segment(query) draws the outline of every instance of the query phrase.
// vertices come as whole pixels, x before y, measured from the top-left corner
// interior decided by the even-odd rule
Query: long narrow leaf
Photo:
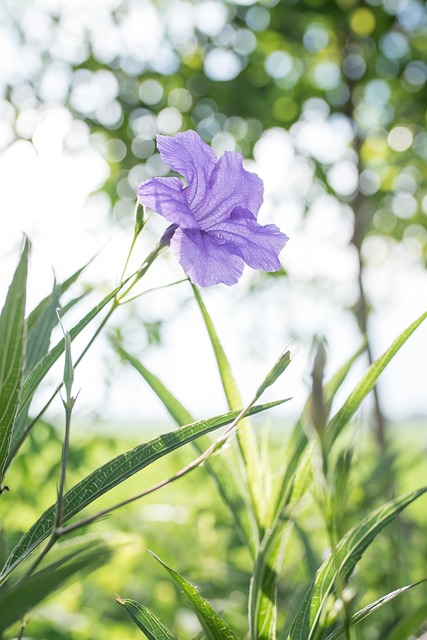
[[[276,551],[279,547],[274,539],[278,534],[277,527],[281,528],[283,536],[287,536],[287,527],[292,527],[292,519],[283,528],[280,522],[279,517],[291,499],[295,500],[304,490],[310,478],[309,466],[314,450],[313,444],[304,455],[308,441],[304,431],[303,424],[304,416],[308,408],[310,399],[308,399],[302,418],[297,424],[291,437],[287,466],[278,495],[276,505],[276,524],[266,531],[266,536],[272,540],[263,541],[262,547],[265,558],[261,558],[256,562],[254,577],[255,581],[252,591],[252,600],[250,607],[251,633],[255,634],[257,628],[269,628],[274,625],[275,609],[272,586],[267,584],[264,588],[263,577],[264,566],[268,580],[274,575],[278,576],[278,570],[274,566],[274,558],[279,559]],[[396,339],[390,347],[370,368],[357,387],[350,395],[347,401],[333,419],[329,423],[327,432],[330,447],[353,415],[367,394],[373,387],[382,371],[399,349],[426,317],[425,313]],[[363,349],[363,346],[329,382],[325,389],[325,396],[327,407],[331,406],[334,395],[344,380],[351,366]],[[268,549],[269,545],[272,550],[273,558],[269,558]],[[270,626],[265,618],[270,615]],[[253,634],[251,638],[257,637]]]
[[[0,485],[3,480],[12,433],[13,426],[18,410],[25,363],[26,331],[25,312],[29,246],[27,238],[24,244],[19,263],[10,286],[0,318]]]
[[[397,498],[387,503],[369,515],[360,523],[347,532],[319,569],[311,586],[308,591],[292,625],[288,640],[311,640],[315,638],[320,630],[320,621],[323,608],[338,579],[345,582],[349,577],[360,558],[379,533],[404,509],[427,491],[427,486],[418,490]]]
[[[200,596],[196,587],[187,582],[182,576],[166,564],[156,554],[149,552],[168,572],[175,581],[181,588],[189,601],[195,612],[205,633],[208,640],[238,640],[238,638],[225,622],[213,608],[207,600]]]
[[[133,600],[127,599],[123,599],[119,596],[116,595],[116,600],[124,609],[139,629],[141,629],[149,640],[178,640],[176,636],[160,621],[158,617],[154,614],[146,607]]]
[[[372,364],[360,382],[349,396],[341,408],[329,423],[327,432],[330,445],[337,437],[345,426],[350,420],[362,402],[375,385],[380,375],[384,369],[401,347],[427,317],[427,312],[425,312],[394,340],[390,347]]]
[[[255,436],[249,420],[241,420],[237,434],[237,441],[243,458],[246,475],[244,479],[252,496],[257,520],[263,522],[265,514],[265,500],[263,494],[263,484],[260,472],[261,467],[258,448]],[[195,297],[199,307],[209,336],[216,360],[222,384],[230,411],[242,406],[240,394],[229,363],[211,318],[208,312],[197,287],[192,285]]]
[[[400,595],[425,581],[423,580],[418,582],[410,584],[395,590],[389,593],[355,613],[351,618],[351,625],[354,626],[360,623],[375,611]],[[343,633],[345,629],[344,625],[341,625],[325,638],[328,640],[337,640]],[[406,637],[408,636],[400,636],[400,638]]]
[[[148,466],[172,451],[181,447],[199,437],[230,423],[238,416],[239,412],[235,411],[226,414],[194,423],[157,437],[113,459],[94,471],[67,492],[64,497],[63,523],[67,521],[114,487],[144,468]],[[54,525],[56,510],[56,504],[47,509],[32,527],[24,535],[9,557],[0,575],[0,580],[4,580],[18,564],[50,534]],[[280,404],[285,401],[279,401],[253,407],[250,413],[255,414]]]

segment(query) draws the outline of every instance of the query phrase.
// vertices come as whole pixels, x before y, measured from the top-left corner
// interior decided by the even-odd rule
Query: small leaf
[[[182,427],[176,430],[159,436],[120,455],[101,466],[69,490],[64,497],[63,523],[67,521],[97,499],[125,480],[169,453],[181,447],[197,438],[232,422],[240,414],[239,410],[204,420]],[[2,581],[50,534],[54,526],[56,514],[56,504],[46,510],[33,526],[26,532],[10,555],[0,575]],[[256,414],[280,404],[285,401],[279,401],[253,407],[249,414]]]
[[[62,338],[37,364],[28,376],[23,384],[19,409],[20,412],[26,410],[31,399],[39,385],[53,365],[65,351],[65,342]],[[104,309],[107,304],[113,300],[129,279],[127,279],[112,291],[99,303],[94,307],[69,331],[71,340],[74,340],[93,319]]]
[[[146,607],[133,600],[127,599],[122,599],[120,596],[116,595],[116,600],[125,610],[130,617],[135,623],[139,629],[141,629],[149,640],[178,640],[176,636],[171,632],[167,628],[159,619],[159,618]]]
[[[146,219],[145,214],[145,210],[143,206],[137,201],[135,208],[135,217],[134,238],[138,237],[142,230],[145,224]]]
[[[184,578],[165,563],[153,552],[149,552],[169,573],[175,581],[181,588],[195,611],[208,640],[238,640],[238,638],[232,631],[225,622],[212,607],[209,602],[200,596],[196,587],[187,582]]]
[[[19,263],[10,286],[3,309],[0,316],[0,486],[3,481],[12,434],[13,426],[18,410],[25,363],[26,335],[25,307],[26,301],[26,288],[28,268],[29,242],[26,238]]]
[[[285,350],[280,356],[274,365],[265,378],[263,382],[258,389],[255,395],[257,399],[263,394],[266,389],[274,384],[277,380],[284,372],[291,362],[292,356],[291,352],[289,350]]]

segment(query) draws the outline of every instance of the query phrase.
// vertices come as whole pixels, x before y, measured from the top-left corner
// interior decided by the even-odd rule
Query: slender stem
[[[71,419],[73,404],[66,406],[64,402],[65,410],[65,431],[61,462],[61,471],[58,495],[57,510],[56,525],[56,529],[60,529],[63,521],[64,505],[64,497],[66,481],[67,466],[69,447]]]

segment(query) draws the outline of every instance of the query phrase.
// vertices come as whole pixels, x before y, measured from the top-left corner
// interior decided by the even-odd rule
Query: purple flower
[[[192,282],[204,287],[220,283],[234,285],[243,273],[244,263],[253,268],[268,271],[277,271],[281,266],[278,256],[288,239],[274,224],[262,226],[257,223],[256,216],[263,200],[263,184],[260,177],[243,169],[241,154],[226,151],[219,160],[211,149],[196,132],[190,130],[172,137],[157,135],[157,145],[162,159],[169,167],[186,178],[187,186],[177,177],[149,179],[138,187],[138,198],[140,203],[153,209],[172,223],[166,232],[173,252]]]

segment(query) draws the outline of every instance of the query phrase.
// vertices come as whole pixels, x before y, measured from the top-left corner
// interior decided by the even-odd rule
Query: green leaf
[[[100,467],[69,490],[64,497],[63,523],[67,521],[114,487],[144,468],[176,449],[181,447],[197,438],[232,422],[239,415],[239,411],[234,411],[226,414],[199,421],[176,430],[159,436],[120,455]],[[37,521],[24,535],[9,557],[0,575],[0,580],[4,580],[20,562],[50,534],[54,525],[56,514],[56,504],[46,510]],[[283,400],[253,407],[250,413],[255,414],[281,404]]]
[[[401,347],[427,317],[427,312],[425,312],[393,341],[391,346],[369,368],[367,372],[360,382],[349,396],[341,408],[328,424],[326,435],[330,446],[335,440],[352,417],[362,402],[375,385],[380,375],[384,369]]]
[[[29,243],[26,238],[18,266],[13,277],[0,318],[0,485],[3,479],[6,467],[6,462],[11,442],[13,426],[18,410],[25,363],[26,333],[25,311],[26,297],[26,287],[28,268]]]
[[[59,304],[59,287],[55,284],[48,304],[44,304],[42,309],[37,308],[37,313],[30,315],[28,321],[28,332],[26,354],[26,358],[25,375],[27,376],[41,359],[48,352],[52,330],[57,322],[56,310]],[[15,421],[13,427],[12,436],[6,464],[7,469],[28,434],[27,423],[29,402],[25,410],[20,411],[19,415]]]
[[[255,552],[257,537],[257,526],[250,507],[250,497],[243,484],[235,448],[230,446],[222,452],[221,456],[213,456],[203,465],[206,469],[216,484],[225,503],[230,510],[236,522],[241,536],[244,541],[249,543],[253,553]],[[113,341],[114,346],[121,358],[127,361],[135,368],[154,391],[177,424],[181,426],[191,423],[195,420],[188,411],[154,374],[149,371],[142,363],[123,348],[117,341]],[[211,442],[206,435],[194,441],[193,445],[200,454],[210,446]]]
[[[288,640],[314,640],[322,630],[321,623],[321,616],[324,605],[336,585],[338,580],[346,582],[360,558],[379,533],[404,509],[427,491],[427,486],[392,500],[373,512],[352,529],[348,531],[318,570],[312,584],[308,590],[300,608],[293,622]]]
[[[26,378],[38,363],[48,352],[52,331],[58,320],[56,311],[60,303],[60,296],[73,284],[88,265],[89,262],[62,283],[55,283],[51,294],[42,300],[30,314],[28,318],[28,329],[25,374]],[[8,468],[35,422],[28,420],[28,412],[31,399],[19,413],[14,423],[10,448],[5,468]],[[89,290],[60,307],[63,315],[88,294]]]
[[[184,578],[165,563],[153,552],[149,552],[169,573],[174,580],[180,586],[193,608],[199,620],[208,640],[238,640],[238,638],[232,631],[227,624],[212,607],[209,602],[199,595],[197,588],[187,582]]]
[[[387,603],[403,593],[426,581],[424,580],[402,587],[391,592],[366,606],[354,614],[351,618],[351,625],[354,626],[360,623],[372,613]],[[345,626],[342,624],[330,634],[326,638],[326,640],[337,640],[345,630]],[[400,635],[399,638],[407,638],[409,635]]]
[[[112,547],[99,539],[95,539],[91,536],[82,536],[60,544],[49,554],[39,570],[26,579],[19,580],[13,584],[7,584],[0,588],[0,633],[22,619],[25,614],[52,593],[56,591],[72,578],[80,577],[105,564],[112,555]]]
[[[149,640],[178,640],[176,636],[165,627],[165,625],[146,607],[133,600],[127,599],[122,599],[120,596],[116,595],[116,602],[121,605],[139,629],[141,629]]]
[[[237,440],[246,470],[246,476],[244,480],[252,497],[257,520],[263,521],[265,512],[265,501],[263,495],[263,484],[260,472],[261,467],[258,448],[255,436],[249,420],[242,420],[237,431]],[[242,402],[238,388],[232,373],[230,365],[216,331],[212,320],[207,310],[197,287],[192,285],[193,291],[204,321],[213,349],[226,399],[230,410],[242,407]]]

